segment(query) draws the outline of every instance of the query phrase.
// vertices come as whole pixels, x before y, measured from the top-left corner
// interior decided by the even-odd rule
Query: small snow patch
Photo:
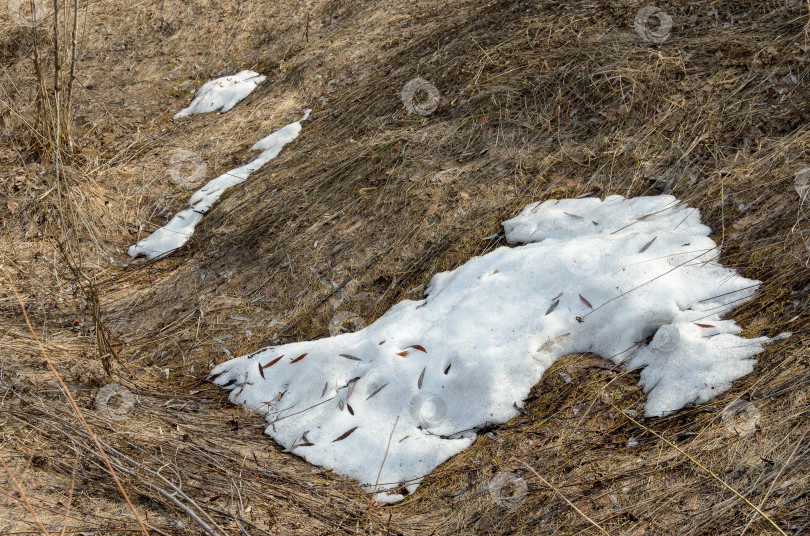
[[[219,78],[205,83],[196,93],[189,106],[173,115],[175,120],[194,114],[211,112],[217,110],[221,113],[227,112],[252,92],[258,84],[264,81],[266,77],[250,70],[244,70],[235,75]]]

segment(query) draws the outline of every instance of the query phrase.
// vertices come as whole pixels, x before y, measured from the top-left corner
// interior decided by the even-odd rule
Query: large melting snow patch
[[[754,294],[758,284],[717,263],[718,249],[697,211],[666,195],[656,197],[552,200],[527,206],[518,216],[503,223],[508,242],[525,245],[499,248],[452,271],[437,274],[426,289],[427,299],[401,301],[371,325],[355,333],[268,348],[220,364],[210,374],[215,383],[231,391],[230,400],[268,418],[267,432],[280,444],[312,463],[358,480],[368,490],[373,490],[387,449],[388,453],[379,481],[377,500],[398,501],[395,489],[405,484],[411,492],[426,474],[473,442],[475,427],[509,420],[548,367],[559,357],[573,352],[594,352],[630,370],[641,366],[640,382],[646,393],[646,416],[660,416],[694,402],[703,403],[729,388],[732,381],[752,372],[755,356],[769,338],[739,338],[740,327],[721,316]]]

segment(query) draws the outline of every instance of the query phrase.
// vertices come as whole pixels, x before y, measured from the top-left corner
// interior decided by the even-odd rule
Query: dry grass
[[[688,7],[662,6],[675,20],[669,40],[657,46],[643,41],[632,31],[633,17],[643,2],[421,2],[142,2],[126,7],[104,0],[84,5],[74,131],[83,159],[64,171],[83,242],[83,269],[97,280],[103,315],[117,353],[114,381],[132,389],[139,401],[125,421],[111,421],[93,409],[94,394],[109,381],[98,364],[93,321],[52,243],[63,232],[56,223],[49,166],[36,161],[23,136],[35,90],[23,33],[0,17],[0,191],[0,262],[13,272],[39,338],[96,432],[138,513],[155,533],[234,534],[355,534],[364,532],[369,502],[357,485],[285,453],[262,433],[263,421],[228,404],[221,392],[201,380],[213,364],[266,343],[325,336],[335,308],[353,311],[370,322],[403,297],[415,297],[434,272],[452,268],[502,243],[482,240],[526,203],[555,196],[671,193],[698,207],[723,247],[723,263],[764,282],[758,296],[733,314],[749,335],[794,334],[769,346],[753,373],[715,401],[660,419],[636,418],[644,399],[635,372],[624,372],[592,355],[573,355],[556,362],[528,397],[527,410],[427,476],[416,494],[396,506],[370,508],[369,534],[744,534],[806,534],[810,529],[810,445],[809,439],[810,208],[792,188],[796,172],[810,165],[810,45],[807,2],[693,2]],[[128,535],[138,525],[42,360],[5,283],[0,292],[0,431],[0,453],[48,530]],[[211,178],[242,160],[256,137],[290,121],[306,106],[315,109],[300,138],[267,168],[233,191],[205,218],[189,247],[157,263],[128,260],[122,249],[165,221],[189,196],[166,176],[167,161],[180,148],[202,155]],[[252,66],[268,76],[267,82],[229,114],[197,116],[175,125],[170,117],[205,79]],[[427,117],[407,114],[397,93],[415,75],[433,82],[443,94],[438,111]],[[0,533],[38,531],[10,479],[0,483]],[[515,471],[529,486],[526,498],[511,511],[493,502],[485,486],[500,471]],[[722,409],[741,398],[762,412],[752,436],[740,436],[722,421]]]

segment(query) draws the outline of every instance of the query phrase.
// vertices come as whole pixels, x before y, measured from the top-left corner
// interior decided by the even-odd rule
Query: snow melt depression
[[[426,300],[399,302],[375,322],[358,332],[263,349],[216,366],[209,378],[230,391],[230,401],[267,417],[266,432],[285,448],[311,462],[357,480],[369,491],[374,491],[383,458],[388,453],[379,481],[377,500],[390,502],[403,498],[395,491],[404,484],[411,493],[432,469],[473,443],[476,428],[509,420],[548,367],[560,356],[577,352],[594,352],[629,370],[641,367],[640,382],[646,393],[646,416],[660,416],[693,402],[702,403],[730,388],[732,381],[753,371],[753,356],[761,351],[768,338],[743,339],[735,322],[720,317],[754,294],[759,284],[717,263],[718,249],[697,210],[668,195],[627,199],[621,197],[551,200],[527,206],[518,216],[503,223],[507,241],[522,246],[504,247],[471,260],[454,271],[437,274],[426,289]]]

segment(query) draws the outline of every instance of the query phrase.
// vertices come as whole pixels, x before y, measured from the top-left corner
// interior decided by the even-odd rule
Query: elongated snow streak
[[[278,156],[284,147],[297,138],[301,130],[301,121],[308,119],[310,110],[306,110],[302,119],[285,126],[256,143],[251,149],[263,151],[254,160],[238,168],[229,171],[210,181],[194,193],[189,200],[190,207],[178,213],[165,225],[129,248],[127,253],[132,257],[145,256],[150,259],[159,259],[183,246],[193,234],[196,225],[227,189],[245,181],[253,173]]]
[[[490,423],[503,423],[517,415],[525,397],[555,360],[568,353],[593,352],[628,370],[641,368],[640,383],[646,394],[645,415],[659,417],[693,403],[703,403],[730,388],[733,381],[750,373],[768,337],[748,339],[738,336],[742,328],[720,316],[754,295],[759,284],[719,264],[719,250],[698,212],[672,197],[666,195],[628,199],[618,196],[544,201],[527,206],[518,216],[503,223],[506,239],[517,247],[501,247],[450,272],[435,274],[422,301],[402,300],[372,324],[356,332],[269,348],[222,363],[211,372],[214,383],[231,390],[230,401],[267,417],[266,433],[295,454],[356,480],[372,492],[391,427],[400,418],[380,480],[389,484],[378,490],[376,501],[396,501],[402,485],[412,492],[427,473],[474,442],[474,431]]]

